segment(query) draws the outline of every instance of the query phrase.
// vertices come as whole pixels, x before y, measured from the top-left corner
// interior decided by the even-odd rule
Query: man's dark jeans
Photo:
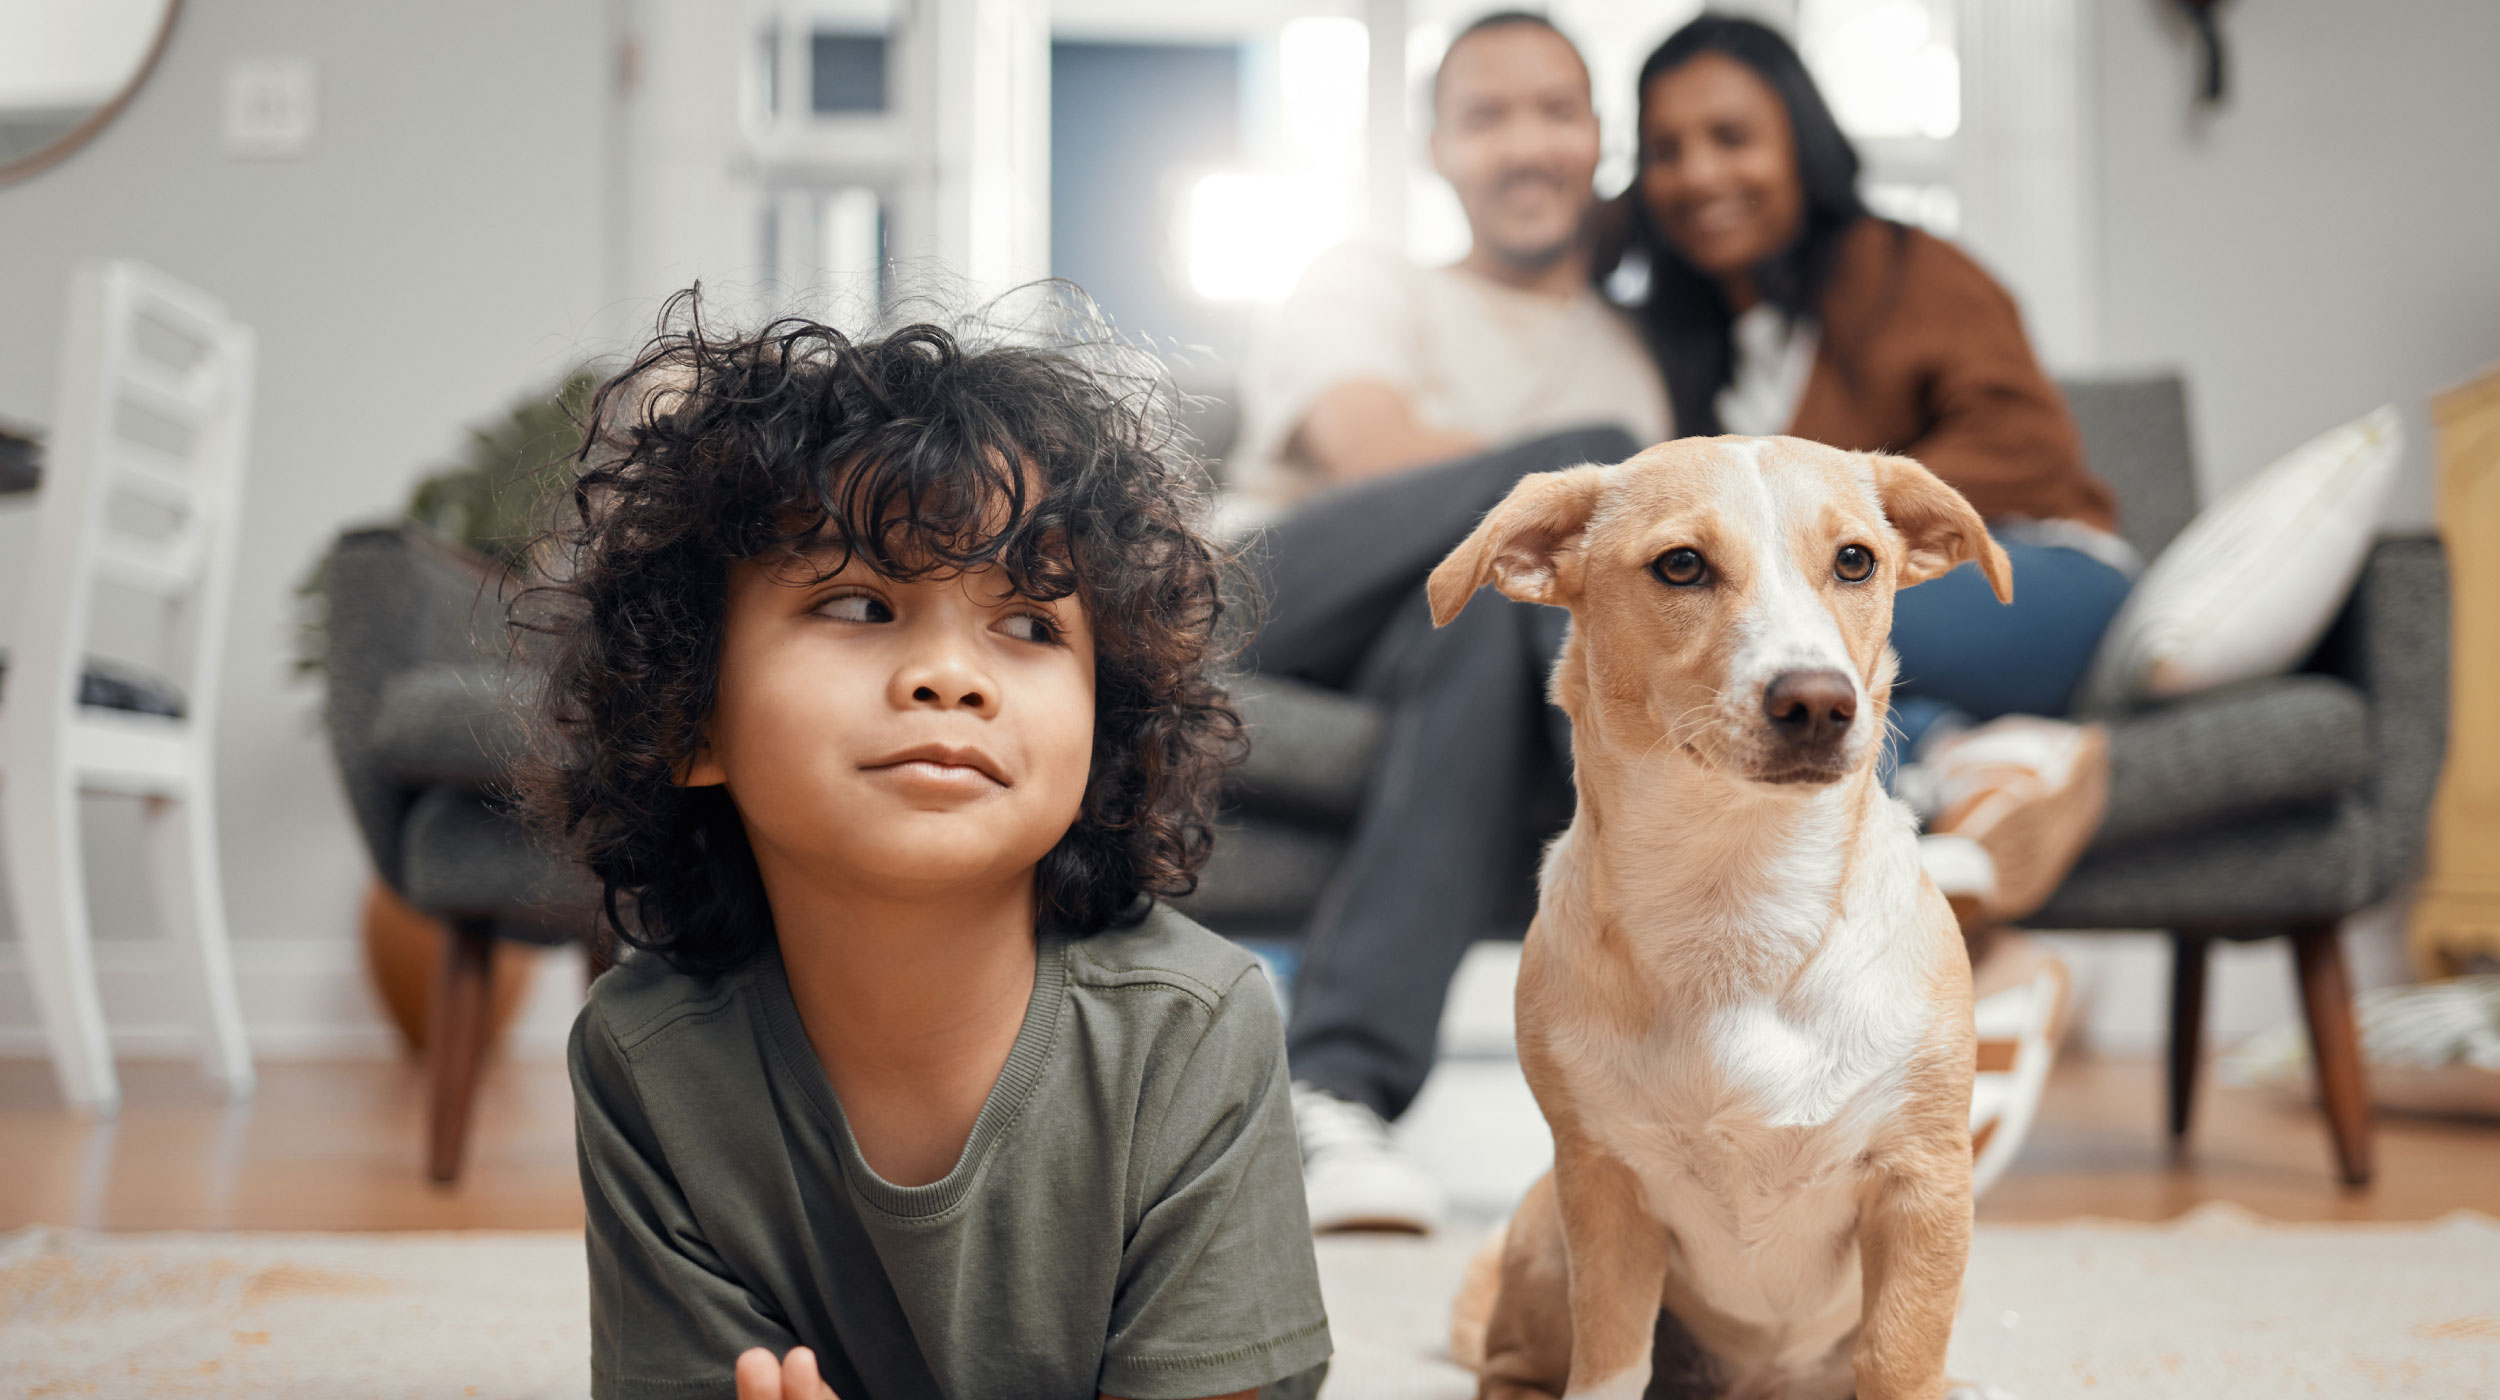
[[[1468,945],[1500,928],[1503,911],[1523,906],[1538,843],[1569,814],[1536,801],[1568,763],[1568,723],[1544,698],[1545,681],[1564,634],[1565,612],[1482,594],[1445,628],[1432,627],[1421,585],[1428,574],[1526,474],[1625,459],[1640,447],[1619,429],[1593,428],[1556,434],[1456,462],[1341,489],[1309,501],[1268,533],[1259,554],[1267,617],[1250,659],[1257,670],[1359,695],[1383,704],[1390,720],[1348,851],[1306,931],[1287,1034],[1292,1076],[1394,1118],[1408,1107],[1430,1073],[1449,983]]]

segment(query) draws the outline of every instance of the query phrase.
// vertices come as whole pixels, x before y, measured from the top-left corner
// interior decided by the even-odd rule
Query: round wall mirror
[[[62,160],[108,124],[143,83],[166,46],[183,0],[0,0],[0,185],[30,176]]]

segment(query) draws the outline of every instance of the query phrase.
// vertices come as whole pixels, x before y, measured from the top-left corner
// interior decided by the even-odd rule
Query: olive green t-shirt
[[[733,1395],[732,1362],[744,1348],[811,1346],[840,1400],[1093,1400],[1098,1391],[1134,1400],[1190,1400],[1264,1386],[1307,1393],[1330,1352],[1299,1170],[1276,1001],[1252,956],[1160,906],[1138,927],[1074,939],[1043,936],[1026,1019],[954,1169],[937,1182],[905,1188],[880,1179],[863,1161],[799,1020],[777,950],[719,978],[695,979],[648,957],[628,961],[598,979],[570,1043],[590,1267],[593,1394],[603,1400]]]

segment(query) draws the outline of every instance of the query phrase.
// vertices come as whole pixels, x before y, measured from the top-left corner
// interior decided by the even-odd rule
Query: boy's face
[[[1088,617],[1074,597],[1041,604],[1016,594],[996,569],[905,583],[884,578],[855,558],[831,578],[804,583],[817,569],[785,558],[741,561],[731,567],[717,698],[686,782],[727,785],[769,885],[788,877],[861,894],[895,897],[963,892],[965,885],[1028,873],[1076,821],[1088,777],[1094,732],[1094,648]]]

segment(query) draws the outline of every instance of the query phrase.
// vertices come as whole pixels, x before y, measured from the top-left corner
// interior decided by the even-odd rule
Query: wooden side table
[[[2445,767],[2433,812],[2426,879],[2412,912],[2409,943],[2426,976],[2462,973],[2478,957],[2500,960],[2500,367],[2435,398],[2439,528],[2447,546],[2452,589],[2452,709]]]

